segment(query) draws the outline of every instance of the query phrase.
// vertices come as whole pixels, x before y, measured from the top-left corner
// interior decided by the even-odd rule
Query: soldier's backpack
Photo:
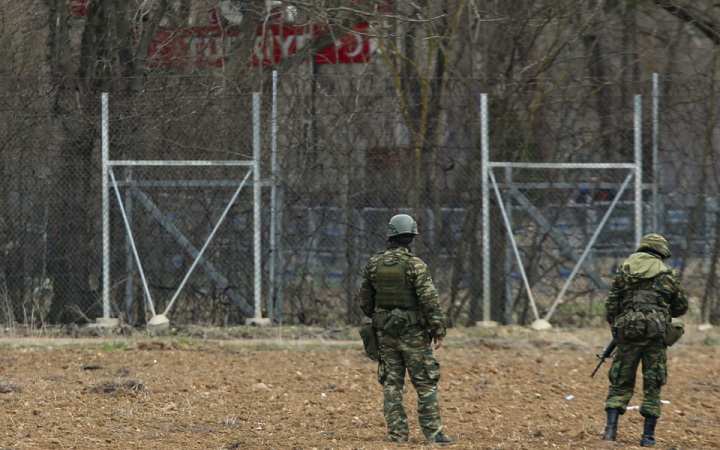
[[[631,292],[632,300],[627,310],[617,317],[611,327],[613,336],[617,344],[626,344],[646,340],[663,340],[667,339],[670,317],[668,309],[660,305],[661,294],[653,290],[635,290]]]

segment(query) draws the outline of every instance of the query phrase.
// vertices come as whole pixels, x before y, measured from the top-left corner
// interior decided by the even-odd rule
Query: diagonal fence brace
[[[529,214],[533,217],[538,224],[557,244],[566,256],[571,259],[576,265],[581,258],[577,253],[562,235],[553,228],[550,223],[542,214],[537,207],[534,206],[525,195],[520,192],[515,186],[509,188],[510,195],[515,198],[518,203],[527,210]],[[600,277],[593,266],[589,262],[584,262],[582,268],[591,280],[601,289],[605,291],[608,289],[607,283]]]
[[[517,261],[518,267],[521,274],[530,303],[535,319],[539,319],[539,315],[531,288],[524,267],[515,239],[509,219],[505,209],[503,201],[492,168],[488,173],[492,183],[505,224],[509,239],[510,239]]]
[[[109,168],[108,172],[111,178],[113,187],[116,194],[124,224],[129,237],[131,246],[136,263],[138,267],[147,301],[149,305],[153,317],[156,313],[149,289],[135,243],[131,227],[127,217],[124,204],[118,188],[118,184],[115,178],[112,168]]]
[[[243,312],[247,317],[254,317],[254,308],[247,303],[231,286],[227,279],[214,268],[211,263],[204,258],[201,254],[188,240],[141,190],[134,186],[130,189],[132,194],[143,206],[173,237],[188,254],[195,259],[197,263],[204,271]],[[250,170],[240,186],[241,189],[251,172]]]
[[[623,183],[612,202],[587,245],[578,262],[569,276],[551,307],[546,314],[544,320],[549,321],[554,312],[559,304],[561,304],[564,300],[563,298],[568,288],[586,257],[594,245],[597,238],[611,215],[629,183],[635,174],[631,171]]]

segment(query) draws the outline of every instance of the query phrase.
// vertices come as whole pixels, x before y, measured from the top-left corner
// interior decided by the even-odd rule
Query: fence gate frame
[[[482,196],[482,239],[483,279],[483,321],[476,322],[478,326],[491,327],[498,325],[496,321],[491,321],[491,278],[490,225],[490,184],[493,186],[517,263],[535,318],[531,328],[538,330],[552,328],[549,321],[558,305],[562,303],[564,294],[585,260],[606,222],[629,183],[633,178],[634,204],[634,231],[635,245],[639,244],[643,234],[642,192],[644,187],[642,183],[642,95],[634,95],[634,161],[630,163],[542,163],[489,161],[489,132],[488,93],[481,93],[481,156]],[[493,168],[550,169],[620,169],[630,171],[587,245],[582,255],[578,258],[571,274],[544,318],[540,318],[517,246],[510,222],[493,172]],[[653,167],[655,174],[653,182],[653,225],[657,227],[657,114],[657,77],[653,76]]]
[[[114,190],[124,222],[126,234],[126,249],[128,253],[128,269],[132,269],[133,260],[137,265],[147,301],[153,316],[148,322],[148,326],[165,327],[170,323],[166,316],[198,263],[203,267],[210,278],[225,289],[228,282],[203,258],[203,254],[248,180],[253,173],[253,222],[254,306],[249,305],[237,294],[229,295],[248,318],[245,323],[259,325],[270,325],[275,294],[275,255],[277,251],[276,232],[277,222],[281,217],[276,204],[279,175],[279,165],[277,159],[277,72],[273,76],[272,121],[271,137],[272,145],[272,179],[268,181],[261,180],[260,160],[261,148],[260,93],[253,93],[253,159],[247,160],[111,160],[109,156],[109,93],[101,93],[102,132],[102,195],[103,317],[97,319],[97,326],[112,327],[119,325],[119,319],[111,317],[110,298],[110,188]],[[199,251],[171,224],[143,192],[137,188],[144,182],[132,180],[129,170],[125,182],[118,182],[112,169],[117,166],[130,168],[136,166],[237,167],[247,167],[247,172],[241,181],[221,181],[221,185],[238,186],[212,231]],[[145,208],[175,239],[187,253],[195,258],[162,315],[156,313],[134,241],[130,222],[119,190],[120,186],[127,187],[126,203],[131,202],[134,196]],[[269,318],[262,318],[262,282],[261,189],[265,186],[271,186],[270,261],[270,297],[268,303]],[[181,186],[183,181],[171,182],[164,184]],[[278,311],[283,306],[279,295]],[[128,284],[130,292],[133,285]],[[282,284],[281,276],[278,281]]]

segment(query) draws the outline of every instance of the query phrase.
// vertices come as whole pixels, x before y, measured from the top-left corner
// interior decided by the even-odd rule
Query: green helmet
[[[418,229],[417,224],[411,216],[404,214],[400,214],[392,217],[389,222],[387,228],[387,237],[408,233],[416,235],[418,234]]]
[[[660,255],[664,258],[669,258],[671,255],[667,241],[663,236],[654,233],[650,233],[643,236],[640,242],[636,251],[638,252],[645,251],[652,251]]]

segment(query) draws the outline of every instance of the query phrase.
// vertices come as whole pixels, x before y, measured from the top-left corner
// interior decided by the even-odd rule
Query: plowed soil
[[[6,344],[0,351],[0,404],[3,410],[0,428],[0,446],[5,448],[202,449],[354,449],[427,448],[417,425],[415,391],[407,382],[406,405],[410,417],[411,439],[406,445],[389,444],[386,435],[381,388],[376,379],[376,367],[355,343],[283,343],[203,342],[143,341],[54,346],[48,342],[28,341]],[[438,354],[442,367],[440,397],[445,429],[458,449],[541,449],[546,448],[605,449],[636,448],[642,429],[642,418],[636,409],[621,417],[617,444],[599,440],[604,424],[603,400],[607,391],[607,362],[594,379],[589,378],[605,334],[573,333],[534,335],[522,331],[517,337],[506,330],[483,334],[454,331]],[[706,336],[687,339],[669,350],[669,382],[662,392],[666,401],[656,435],[662,449],[720,449],[720,380],[718,376],[719,340]],[[640,381],[631,405],[639,405],[642,397]]]

